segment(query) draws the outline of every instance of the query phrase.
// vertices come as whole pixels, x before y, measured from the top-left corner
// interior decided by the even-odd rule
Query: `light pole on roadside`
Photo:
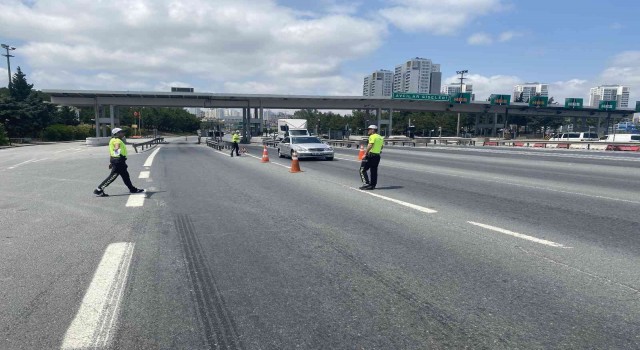
[[[8,87],[10,91],[11,89],[11,76],[10,61],[10,57],[16,57],[12,55],[10,55],[9,51],[12,51],[16,49],[16,48],[5,44],[1,44],[1,47],[5,49],[7,54],[1,55],[7,57],[8,77]]]
[[[462,94],[463,86],[464,79],[464,74],[468,74],[468,70],[460,70],[455,72],[460,75],[460,78],[458,78],[460,81],[460,94]],[[457,122],[456,133],[456,137],[459,137],[460,127],[460,112],[458,112],[457,115]]]

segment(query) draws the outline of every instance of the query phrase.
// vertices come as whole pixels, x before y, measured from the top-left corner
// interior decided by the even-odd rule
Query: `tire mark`
[[[194,295],[201,321],[203,326],[207,344],[210,349],[228,349],[235,350],[244,348],[240,340],[235,322],[227,308],[225,300],[219,290],[215,279],[205,260],[202,247],[195,234],[196,230],[190,217],[185,214],[179,214],[175,219],[176,229],[181,239],[187,265],[188,273],[193,287]]]

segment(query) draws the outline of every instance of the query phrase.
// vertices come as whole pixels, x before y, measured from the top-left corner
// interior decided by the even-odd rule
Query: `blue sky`
[[[601,84],[623,84],[631,87],[632,102],[640,98],[640,46],[636,37],[640,27],[636,18],[640,10],[640,2],[630,0],[610,2],[580,1],[426,0],[354,1],[322,0],[315,1],[273,0],[194,0],[178,2],[155,0],[100,2],[87,0],[43,1],[0,0],[0,42],[15,46],[12,69],[19,65],[38,89],[168,90],[171,85],[192,86],[198,91],[215,92],[351,95],[361,94],[363,76],[381,68],[390,69],[412,57],[430,58],[441,65],[445,82],[454,78],[456,70],[467,69],[478,99],[484,99],[491,93],[510,93],[514,84],[535,81],[550,83],[550,95],[558,99],[566,97],[587,97],[589,88]],[[6,85],[6,65],[0,63],[0,85]]]

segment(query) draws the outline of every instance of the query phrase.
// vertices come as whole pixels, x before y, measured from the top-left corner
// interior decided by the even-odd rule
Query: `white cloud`
[[[553,97],[555,101],[563,105],[565,98],[583,98],[586,105],[588,103],[589,89],[592,87],[590,82],[588,80],[580,79],[572,79],[565,81],[558,81],[549,83],[549,97]]]
[[[170,0],[102,1],[68,0],[63,1],[43,0],[27,6],[16,0],[5,0],[0,3],[0,36],[26,42],[18,49],[31,67],[30,78],[38,89],[50,88],[131,89],[164,89],[167,82],[186,81],[198,91],[236,92],[228,89],[243,87],[274,91],[295,91],[285,86],[293,78],[300,93],[315,91],[322,93],[340,90],[342,70],[345,62],[367,56],[381,46],[387,30],[385,23],[347,15],[348,9],[343,7],[342,12],[310,17],[278,5],[272,0],[219,0],[214,3],[206,0],[174,1]],[[360,89],[361,81],[354,86]]]
[[[489,45],[493,43],[492,37],[485,33],[476,33],[472,35],[467,39],[468,44],[473,45]]]
[[[502,0],[393,0],[394,6],[389,7],[379,10],[380,14],[391,23],[404,31],[411,32],[429,32],[437,34],[453,34],[457,32],[462,28],[472,23],[473,19],[495,12],[501,11],[508,8],[508,5],[504,4]]]
[[[599,75],[599,84],[620,84],[630,87],[630,108],[635,106],[635,101],[640,99],[640,51],[627,51],[619,54],[614,57],[609,67],[608,67]]]
[[[501,42],[505,42],[509,41],[514,38],[517,37],[521,36],[523,34],[513,31],[507,31],[502,33],[501,33],[498,40]]]

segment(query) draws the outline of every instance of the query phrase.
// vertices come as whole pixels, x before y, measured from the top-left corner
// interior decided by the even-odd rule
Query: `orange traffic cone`
[[[291,165],[290,172],[293,173],[301,172],[298,159],[297,152],[293,152],[292,155],[292,161]]]
[[[365,154],[364,145],[362,144],[361,143],[358,157],[358,160],[362,160],[364,158]]]
[[[263,153],[261,161],[263,163],[269,162],[269,158],[267,148],[267,147],[265,144],[263,151]]]

